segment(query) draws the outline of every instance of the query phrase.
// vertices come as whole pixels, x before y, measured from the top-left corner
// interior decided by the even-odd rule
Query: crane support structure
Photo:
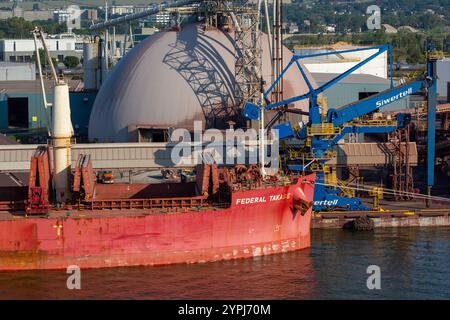
[[[429,60],[427,74],[415,80],[394,88],[392,76],[392,51],[390,45],[384,45],[371,47],[306,55],[294,55],[280,75],[262,96],[267,100],[271,92],[289,68],[294,67],[298,68],[309,89],[307,93],[271,103],[265,104],[265,110],[279,110],[274,119],[280,119],[279,113],[289,112],[287,105],[294,102],[309,99],[308,122],[305,126],[302,122],[297,129],[289,122],[276,125],[272,128],[278,129],[280,139],[294,138],[300,140],[301,144],[300,152],[303,165],[299,165],[299,158],[288,159],[287,168],[292,171],[313,171],[317,172],[314,200],[314,210],[318,211],[339,209],[354,210],[369,210],[354,193],[350,191],[346,183],[337,179],[336,173],[325,163],[335,156],[331,148],[348,134],[353,133],[390,133],[408,126],[412,115],[405,113],[398,113],[395,118],[377,119],[370,116],[382,107],[411,95],[423,92],[428,95],[428,190],[434,184],[434,137],[436,98],[435,61]],[[326,90],[384,52],[389,52],[391,76],[391,87],[387,90],[364,99],[338,108],[326,108],[319,96]],[[336,55],[366,50],[376,51],[373,54],[321,86],[314,88],[299,62],[303,58],[318,57],[328,55]],[[251,102],[245,102],[243,110],[244,116],[252,120],[260,120],[260,106]],[[277,121],[269,121],[270,127]]]
[[[432,79],[431,85],[428,90],[427,98],[428,102],[427,117],[427,192],[430,197],[431,194],[431,189],[434,184],[434,174],[435,152],[435,143],[436,121],[436,98],[437,94],[436,81],[436,58],[429,58],[427,62],[427,74],[430,79]],[[430,206],[430,201],[431,200],[427,199],[427,205]]]

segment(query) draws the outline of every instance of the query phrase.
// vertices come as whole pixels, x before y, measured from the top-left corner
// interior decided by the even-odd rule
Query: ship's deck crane
[[[36,27],[32,32],[34,39],[35,47],[43,100],[45,108],[51,107],[52,120],[50,134],[53,153],[53,168],[52,172],[54,194],[55,198],[58,203],[65,203],[71,199],[70,185],[71,161],[71,139],[73,135],[73,130],[70,113],[69,87],[66,81],[58,76],[45,40],[44,34],[40,28]],[[47,61],[51,69],[52,79],[54,83],[53,94],[53,103],[47,103],[39,51],[39,41],[41,44]]]
[[[267,124],[266,128],[278,129],[280,139],[296,138],[303,142],[302,153],[302,159],[307,160],[305,165],[299,165],[298,161],[288,165],[288,169],[294,171],[317,171],[317,176],[314,200],[314,210],[319,211],[334,209],[369,210],[360,199],[352,197],[346,197],[344,192],[335,186],[337,182],[336,174],[326,165],[327,161],[337,155],[330,149],[349,133],[389,133],[406,126],[410,119],[410,115],[405,113],[397,115],[395,120],[385,119],[368,119],[370,114],[376,111],[380,108],[393,102],[419,92],[425,89],[428,99],[429,129],[428,157],[428,193],[433,184],[434,156],[434,128],[433,115],[436,105],[435,59],[428,59],[426,76],[394,88],[392,76],[392,51],[389,45],[371,47],[306,55],[294,55],[280,75],[263,95],[261,106],[246,101],[243,111],[244,116],[252,120],[261,120],[261,110],[277,110],[275,117]],[[319,96],[326,90],[384,52],[389,52],[391,81],[391,89],[339,108],[326,109]],[[375,49],[375,53],[323,85],[314,88],[307,77],[305,72],[299,62],[301,59],[321,56],[342,54]],[[309,89],[307,93],[293,97],[277,102],[264,104],[272,90],[282,78],[288,69],[295,65],[298,68]],[[295,111],[288,108],[289,104],[309,98],[308,123],[300,127],[287,123],[275,124],[285,112]]]

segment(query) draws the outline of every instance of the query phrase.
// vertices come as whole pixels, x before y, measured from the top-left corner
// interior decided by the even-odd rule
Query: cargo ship
[[[90,155],[81,153],[72,168],[71,152],[73,132],[70,111],[68,83],[56,73],[41,30],[37,28],[33,32],[36,43],[41,40],[52,73],[54,83],[49,144],[37,147],[31,159],[27,186],[0,188],[0,270],[63,269],[73,265],[83,268],[165,265],[175,263],[193,263],[252,257],[302,249],[310,246],[310,224],[314,189],[315,175],[266,174],[264,163],[250,165],[238,164],[219,167],[214,162],[195,164],[194,173],[189,179],[173,182],[145,184],[117,183],[108,175],[98,181]],[[39,54],[37,55],[40,78],[43,79]],[[49,105],[43,89],[44,105]],[[264,138],[260,138],[260,153]]]
[[[74,171],[71,187],[72,201],[62,206],[50,203],[52,183],[48,148],[40,147],[31,160],[29,187],[8,188],[0,196],[0,205],[4,211],[0,213],[0,270],[63,269],[71,265],[87,268],[130,266],[151,266],[178,263],[194,263],[260,256],[302,249],[310,246],[310,221],[315,175],[262,179],[257,166],[250,167],[238,166],[231,168],[221,168],[213,164],[203,164],[195,167],[196,181],[152,184],[104,184],[96,182],[91,160],[86,156],[80,158]]]

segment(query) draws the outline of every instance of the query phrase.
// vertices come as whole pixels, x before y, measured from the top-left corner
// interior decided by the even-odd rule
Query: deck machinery
[[[428,103],[428,163],[427,167],[428,177],[428,194],[434,182],[434,142],[435,128],[434,117],[436,105],[436,59],[429,55],[427,66],[427,73],[416,80],[394,87],[392,76],[392,51],[389,45],[371,47],[306,55],[295,55],[267,90],[262,90],[262,98],[260,104],[246,102],[242,112],[247,119],[260,121],[263,110],[275,110],[279,112],[265,125],[266,129],[278,129],[279,139],[283,140],[295,138],[300,143],[295,152],[290,152],[287,161],[287,169],[291,171],[316,172],[317,176],[314,198],[314,211],[339,210],[364,211],[369,209],[359,198],[355,197],[354,189],[347,186],[338,180],[335,171],[325,163],[337,154],[332,148],[348,134],[371,133],[390,133],[408,126],[412,115],[405,113],[396,114],[395,119],[381,118],[374,118],[372,114],[382,107],[410,95],[423,92],[427,95]],[[387,90],[364,99],[338,108],[328,108],[322,94],[326,90],[384,52],[388,52],[389,56],[391,72],[391,87]],[[298,60],[307,58],[350,53],[365,50],[375,50],[375,53],[326,83],[315,88],[311,84]],[[297,67],[308,86],[309,91],[304,94],[292,97],[276,102],[270,102],[268,99],[271,92],[290,67]],[[289,104],[309,98],[308,122],[306,124],[278,123],[284,113],[294,111],[289,109]]]

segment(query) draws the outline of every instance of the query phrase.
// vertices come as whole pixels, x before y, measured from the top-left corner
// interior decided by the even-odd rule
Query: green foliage
[[[417,29],[428,30],[450,26],[450,0],[380,0],[375,2],[359,1],[341,1],[319,0],[313,2],[307,1],[294,0],[292,4],[288,4],[284,5],[284,19],[288,22],[293,22],[299,25],[300,32],[307,32],[316,33],[322,31],[324,25],[335,25],[338,33],[360,32],[367,30],[366,22],[368,17],[366,13],[367,7],[371,4],[377,4],[381,9],[381,23],[389,24],[395,27],[404,26],[410,26]],[[311,26],[305,25],[303,20],[311,20]]]
[[[46,58],[44,49],[40,48],[39,47],[38,53],[39,51],[39,57],[41,64],[41,66],[44,70],[47,65],[47,60]],[[37,58],[36,60],[36,67],[37,65]]]
[[[292,49],[296,45],[330,45],[339,42],[347,42],[356,45],[374,45],[391,44],[393,49],[393,54],[394,62],[423,63],[426,61],[426,44],[428,41],[433,42],[437,50],[441,51],[445,49],[445,43],[450,43],[450,35],[441,32],[413,33],[406,31],[401,31],[395,34],[386,34],[383,30],[379,30],[372,32],[367,32],[350,34],[328,34],[306,35],[296,35],[286,40],[285,44]]]
[[[0,21],[0,38],[21,39],[32,38],[31,32],[35,26],[39,26],[43,28],[44,32],[51,34],[55,34],[67,32],[67,28],[66,24],[59,24],[52,21],[38,21],[30,22],[18,17],[15,17]]]
[[[73,68],[77,67],[80,63],[80,61],[78,57],[72,56],[66,56],[64,59],[64,65],[68,68]]]

